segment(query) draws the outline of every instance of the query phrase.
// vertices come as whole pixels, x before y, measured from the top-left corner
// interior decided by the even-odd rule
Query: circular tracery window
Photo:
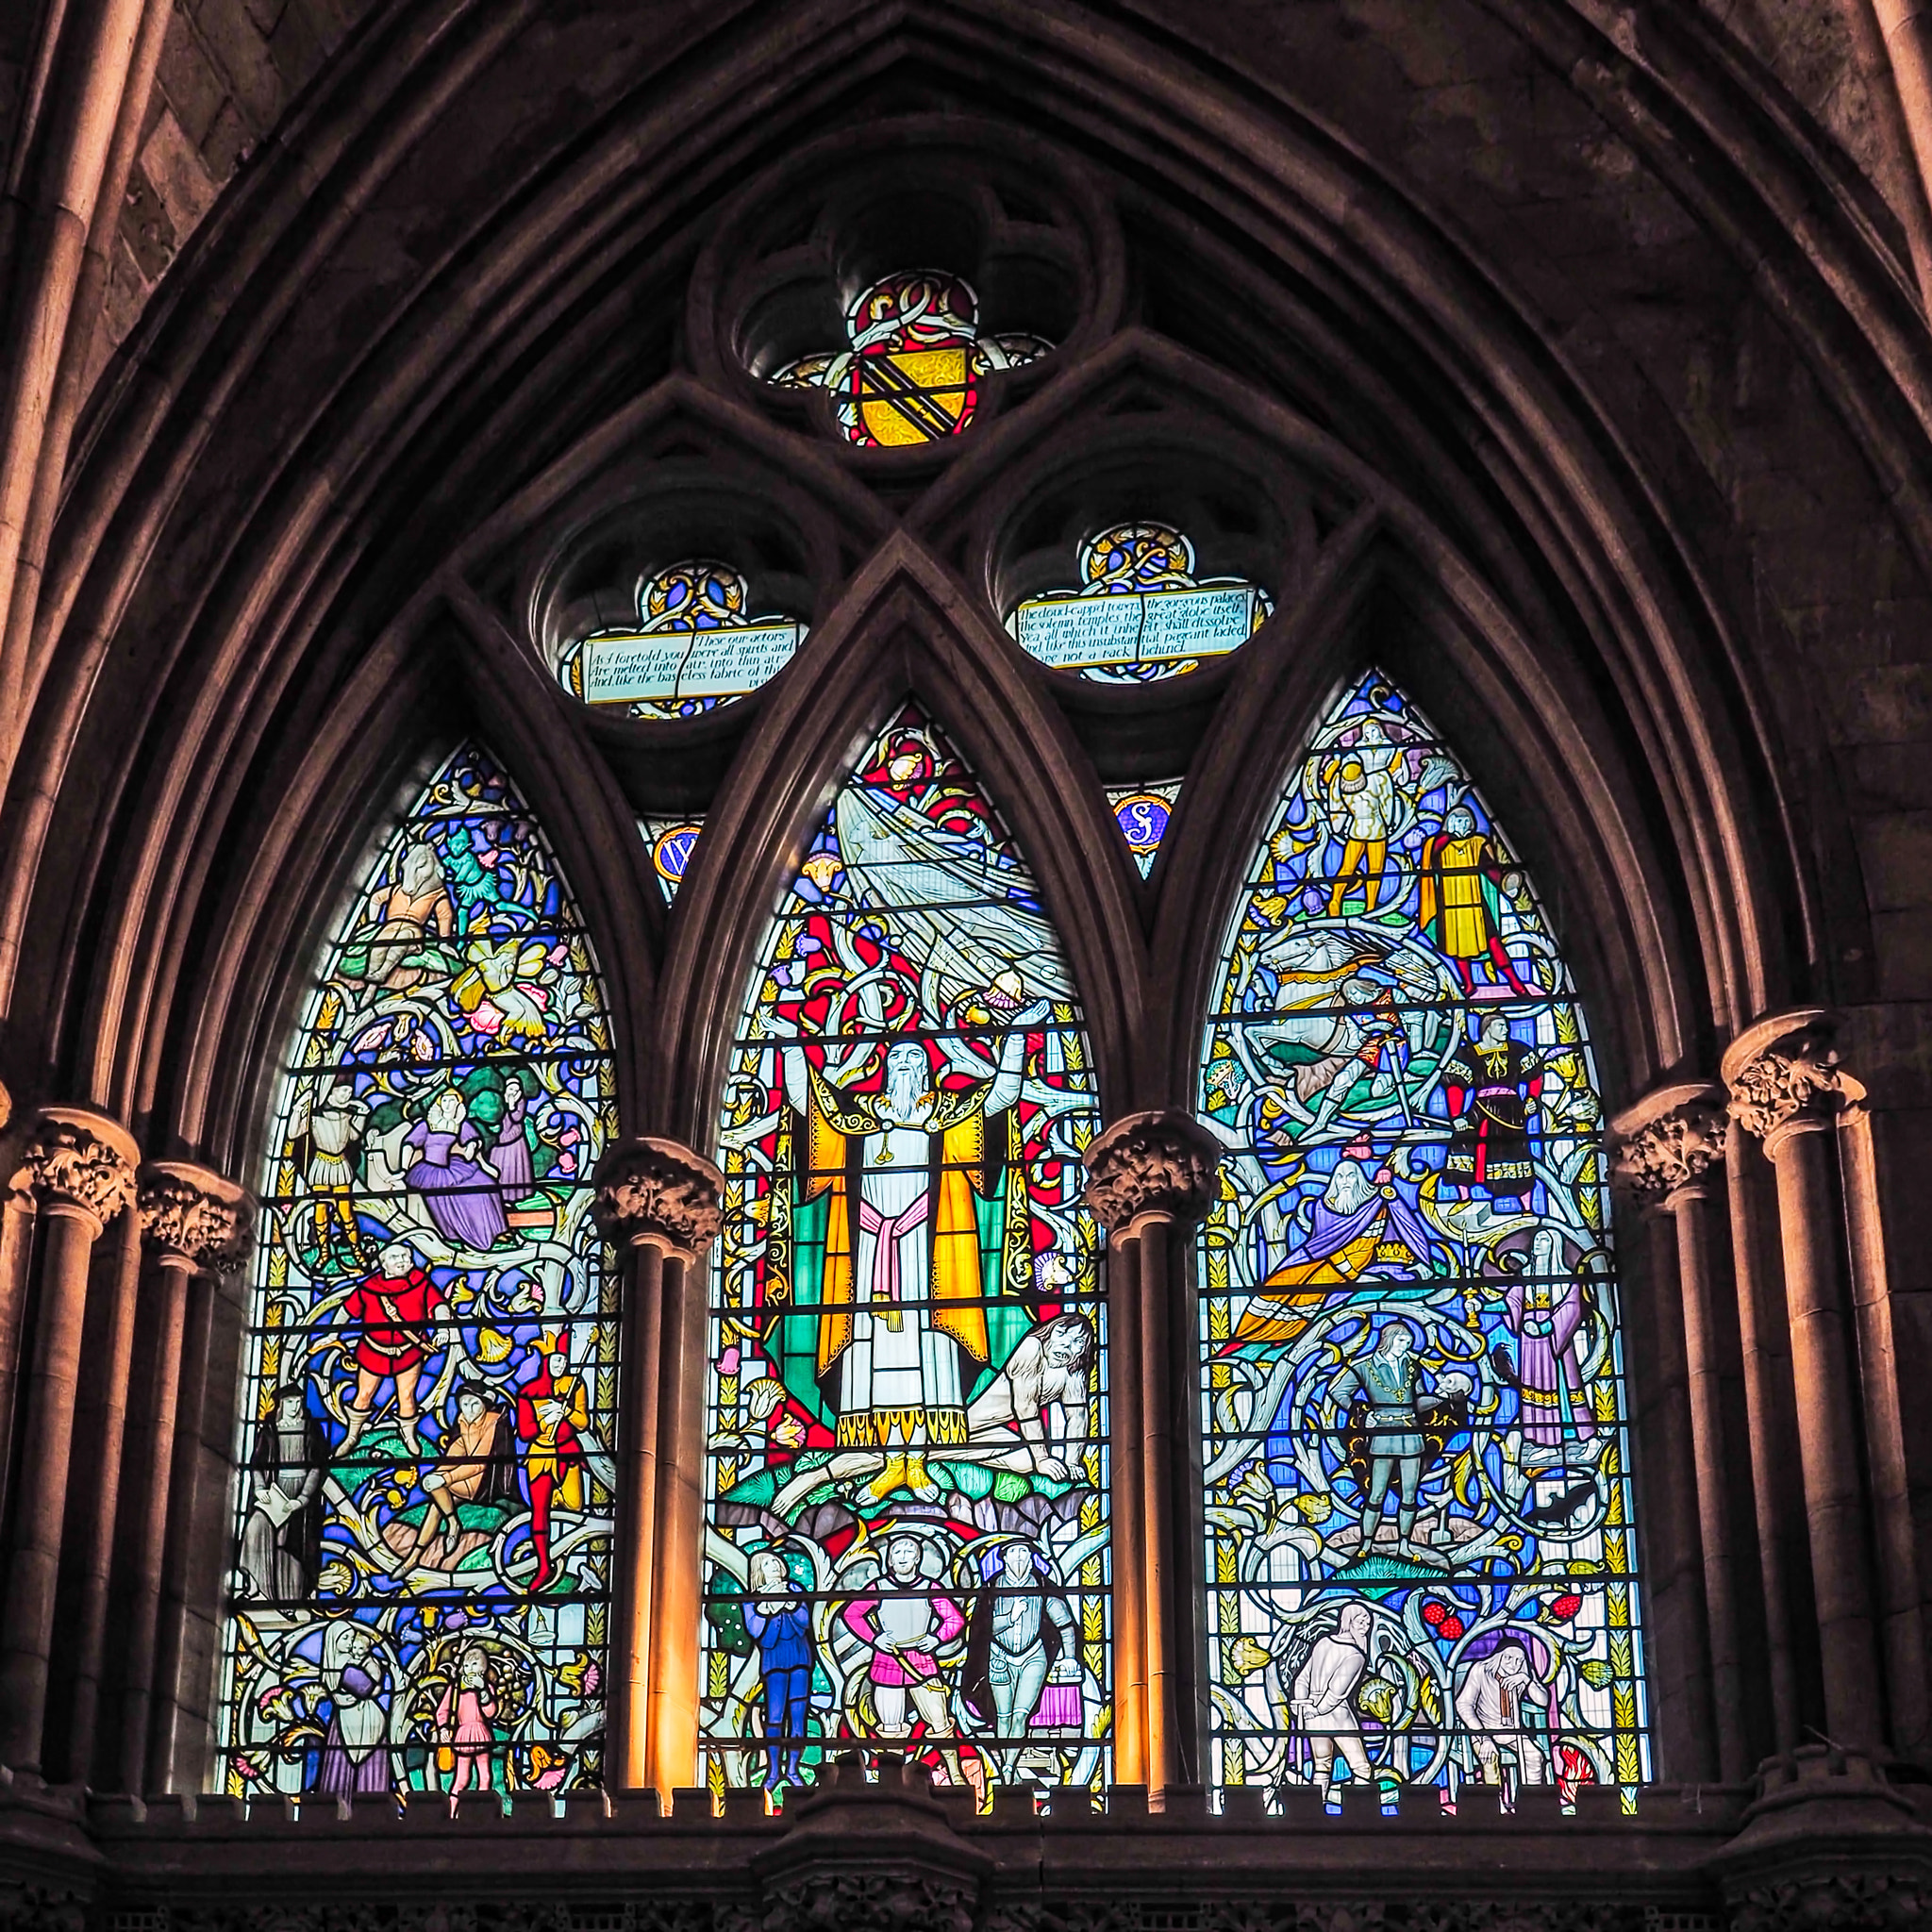
[[[1035,334],[1018,332],[982,336],[978,329],[979,301],[973,288],[960,276],[928,269],[895,272],[871,284],[849,304],[845,313],[846,349],[813,351],[794,358],[768,378],[776,386],[830,391],[840,425],[850,441],[864,447],[908,446],[957,434],[970,423],[978,404],[978,379],[989,371],[1023,366],[1050,352],[1053,345]]]
[[[805,624],[784,615],[751,616],[746,578],[727,563],[691,558],[660,571],[639,586],[637,625],[591,631],[567,644],[558,658],[557,675],[572,693],[592,707],[623,708],[635,717],[666,718],[691,716],[748,693],[768,681],[790,660],[807,633]]]
[[[1080,547],[1080,585],[1023,599],[1006,622],[1021,647],[1049,667],[1104,682],[1147,682],[1196,670],[1206,658],[1238,649],[1273,612],[1273,601],[1261,587],[1238,577],[1196,577],[1194,544],[1177,529],[1157,522],[1131,522],[1103,529]]]

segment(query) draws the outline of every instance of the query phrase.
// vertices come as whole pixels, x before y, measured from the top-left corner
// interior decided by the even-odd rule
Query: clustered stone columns
[[[155,1702],[172,1499],[189,1495],[198,1445],[200,1403],[182,1404],[185,1340],[191,1332],[202,1339],[192,1378],[197,1391],[204,1386],[206,1341],[211,1323],[214,1274],[234,1271],[243,1258],[248,1229],[247,1199],[239,1185],[188,1163],[158,1162],[142,1167],[138,1177],[138,1211],[147,1260],[142,1291],[142,1377],[130,1396],[132,1436],[125,1464],[121,1518],[122,1570],[127,1581],[123,1601],[120,1724],[112,1768],[116,1787],[133,1791],[147,1788],[151,1722]],[[185,1570],[190,1539],[184,1523],[174,1537],[176,1563]],[[165,1648],[177,1669],[181,1644],[176,1631]],[[189,1580],[185,1574],[175,1580],[184,1599]]]
[[[1901,1557],[1892,1535],[1874,1540],[1874,1507],[1882,1515],[1904,1484],[1884,1284],[1867,1279],[1856,1300],[1879,1304],[1861,1320],[1854,1307],[1856,1281],[1883,1257],[1861,1252],[1877,1222],[1869,1172],[1841,1158],[1842,1128],[1862,1123],[1864,1090],[1840,1067],[1824,1013],[1809,1009],[1760,1022],[1733,1043],[1722,1064],[1733,1120],[1759,1141],[1775,1173],[1778,1235],[1789,1321],[1792,1385],[1815,1605],[1825,1731],[1837,1747],[1871,1757],[1924,1724],[1924,1658],[1893,1650],[1890,1672],[1880,1671],[1880,1607],[1874,1594],[1874,1553],[1888,1607],[1906,1602],[1905,1580],[1892,1574]]]
[[[1722,1090],[1702,1084],[1661,1090],[1620,1120],[1620,1176],[1655,1200],[1674,1224],[1675,1271],[1681,1302],[1710,1674],[1719,1775],[1726,1783],[1743,1782],[1751,1768],[1739,1616],[1737,1557],[1727,1504],[1730,1485],[1722,1410],[1720,1356],[1715,1338],[1711,1188],[1713,1167],[1721,1171],[1729,1125]]]
[[[594,1213],[601,1231],[620,1251],[624,1266],[623,1413],[620,1421],[618,1570],[612,1635],[608,1774],[616,1789],[656,1788],[665,1798],[697,1775],[698,1681],[708,1312],[701,1259],[719,1231],[724,1180],[715,1165],[673,1141],[641,1137],[613,1146],[597,1165]]]
[[[108,1224],[132,1202],[138,1150],[125,1130],[110,1120],[82,1108],[54,1108],[42,1111],[27,1144],[24,1164],[35,1195],[42,1227],[40,1300],[30,1368],[18,1392],[24,1408],[13,1524],[0,1618],[0,1763],[36,1768],[41,1764],[82,1341],[92,1250]],[[111,1470],[104,1466],[104,1480],[111,1488]]]
[[[1159,1791],[1202,1781],[1198,1757],[1200,1491],[1194,1416],[1197,1324],[1191,1272],[1192,1233],[1218,1196],[1221,1147],[1211,1135],[1185,1113],[1147,1112],[1123,1117],[1089,1145],[1085,1201],[1108,1234],[1108,1316],[1115,1374],[1111,1376],[1116,1780]]]

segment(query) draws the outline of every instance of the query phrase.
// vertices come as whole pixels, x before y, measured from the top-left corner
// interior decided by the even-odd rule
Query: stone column
[[[1800,1451],[1818,1624],[1827,1732],[1837,1746],[1870,1755],[1885,1737],[1872,1586],[1873,1551],[1861,1465],[1856,1382],[1850,1353],[1848,1264],[1834,1131],[1846,1091],[1821,1012],[1808,1010],[1758,1023],[1727,1049],[1723,1067],[1733,1120],[1758,1139],[1774,1168]]]
[[[673,1141],[641,1137],[611,1148],[597,1165],[594,1211],[601,1232],[618,1248],[624,1269],[623,1410],[619,1438],[619,1497],[606,1777],[614,1790],[653,1786],[665,1795],[694,1781],[696,1754],[708,1315],[702,1257],[719,1231],[724,1177],[711,1163]]]
[[[1729,1124],[1721,1090],[1702,1085],[1664,1090],[1638,1106],[1617,1123],[1624,1141],[1618,1161],[1620,1174],[1656,1200],[1674,1224],[1676,1286],[1681,1303],[1709,1664],[1719,1776],[1724,1783],[1741,1783],[1751,1771],[1739,1615],[1737,1556],[1731,1523],[1720,1371],[1714,1333],[1710,1169],[1723,1159]]]
[[[138,1151],[124,1128],[103,1116],[78,1108],[44,1108],[24,1156],[44,1224],[33,1361],[21,1391],[25,1412],[4,1603],[0,1610],[0,1763],[38,1767],[42,1750],[56,1588],[60,1557],[76,1388],[92,1251],[106,1224],[131,1201]]]
[[[148,1262],[142,1292],[141,1325],[149,1341],[127,1464],[139,1487],[126,1499],[127,1529],[122,1541],[127,1582],[121,1663],[122,1710],[116,1762],[118,1789],[140,1792],[143,1785],[155,1674],[173,1463],[191,1283],[197,1272],[232,1272],[246,1255],[247,1198],[240,1186],[202,1168],[185,1163],[157,1162],[142,1167],[138,1178],[138,1208]]]
[[[135,1216],[123,1215],[102,1245],[112,1254],[95,1292],[108,1295],[86,1388],[76,1405],[75,1432],[80,1453],[70,1465],[69,1481],[76,1506],[68,1512],[77,1533],[66,1562],[72,1625],[62,1617],[62,1650],[73,1657],[73,1674],[64,1748],[42,1756],[64,1763],[64,1781],[92,1785],[116,1519],[121,1507],[122,1466],[141,1264],[140,1229]]]
[[[1110,1339],[1117,1723],[1138,1777],[1125,1775],[1117,1747],[1116,1779],[1159,1790],[1204,1781],[1199,1754],[1205,1626],[1201,1621],[1202,1537],[1198,1471],[1198,1329],[1191,1267],[1192,1233],[1218,1196],[1221,1145],[1209,1132],[1183,1112],[1147,1112],[1124,1117],[1096,1138],[1087,1150],[1085,1201],[1108,1236],[1108,1316]]]

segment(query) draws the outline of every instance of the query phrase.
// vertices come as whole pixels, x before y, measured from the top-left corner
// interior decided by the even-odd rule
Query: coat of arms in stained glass
[[[1197,578],[1193,542],[1179,531],[1162,524],[1141,522],[1110,526],[1081,546],[1078,585],[1024,600],[1008,618],[1008,626],[1024,650],[1049,667],[1105,682],[1145,682],[1197,670],[1204,658],[1236,650],[1266,620],[1274,606],[1264,590],[1239,578]]]
[[[870,1740],[906,1754],[982,1800],[998,1785],[1102,1781],[1109,1720],[1105,1328],[1092,1222],[1080,1203],[1081,1154],[1096,1125],[1094,1087],[1079,1008],[1033,881],[998,816],[937,728],[908,708],[880,734],[837,795],[783,899],[762,953],[729,1078],[720,1141],[727,1189],[714,1311],[702,1739],[714,1785],[808,1783],[832,1755]]]
[[[1227,1783],[1470,1784],[1635,1787],[1649,1772],[1623,1351],[1599,1097],[1582,1013],[1562,958],[1518,859],[1451,752],[1399,690],[1372,673],[1349,690],[1317,732],[1273,823],[1232,923],[1204,1041],[1200,1108],[1229,1146],[1224,1195],[1206,1226],[1202,1381],[1214,1781]]]
[[[806,635],[806,625],[789,617],[750,615],[746,579],[731,566],[714,560],[686,559],[648,577],[639,588],[639,622],[633,626],[595,630],[571,642],[558,658],[557,676],[573,694],[590,705],[623,708],[632,716],[663,718],[691,716],[743,695],[768,681],[789,662]]]
[[[608,1021],[588,941],[531,816],[491,759],[470,747],[448,759],[391,839],[337,926],[282,1078],[263,1180],[263,1226],[246,1334],[230,1610],[224,1624],[218,1782],[230,1794],[383,1798],[393,1791],[550,1791],[600,1781],[617,1367],[615,1280],[590,1216],[591,1168],[613,1130]]]
[[[840,425],[850,441],[868,448],[918,445],[955,434],[968,425],[979,404],[978,379],[991,370],[1022,366],[1049,352],[1051,344],[1027,333],[981,334],[977,296],[965,279],[939,270],[896,272],[865,288],[849,305],[845,317],[848,346],[842,351],[819,351],[796,358],[770,377],[779,386],[826,389],[832,395]]]

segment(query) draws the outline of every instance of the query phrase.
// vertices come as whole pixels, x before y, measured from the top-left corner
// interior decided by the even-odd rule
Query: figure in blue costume
[[[758,1648],[765,1696],[766,1789],[799,1783],[813,1667],[810,1604],[797,1596],[783,1557],[773,1550],[762,1550],[752,1556],[748,1568],[749,1593],[743,1605],[744,1625]]]

